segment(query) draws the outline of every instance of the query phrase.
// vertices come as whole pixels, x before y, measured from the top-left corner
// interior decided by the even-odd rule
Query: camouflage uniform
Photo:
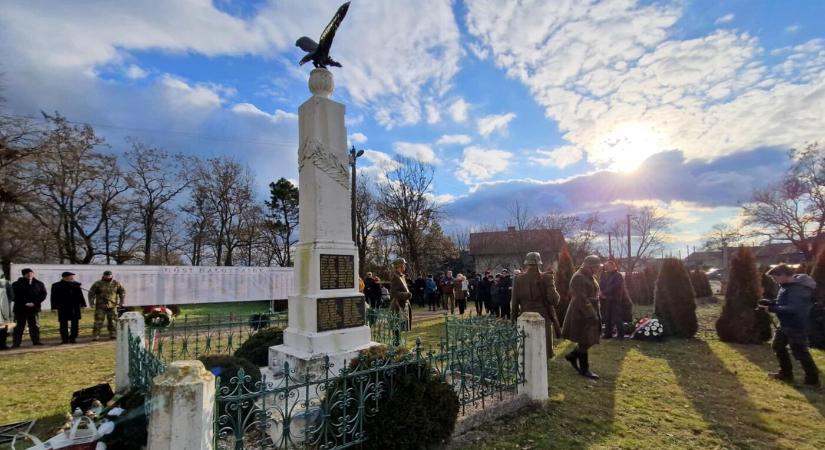
[[[95,308],[95,313],[93,331],[93,338],[98,338],[103,324],[104,318],[107,320],[107,327],[111,338],[115,338],[115,322],[117,318],[117,307],[124,303],[126,292],[122,285],[114,279],[110,281],[100,280],[94,283],[89,291],[89,301]]]

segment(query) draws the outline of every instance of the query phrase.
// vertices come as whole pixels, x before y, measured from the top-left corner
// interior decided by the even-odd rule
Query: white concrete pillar
[[[126,312],[118,318],[116,360],[116,371],[115,384],[117,392],[124,392],[130,387],[129,376],[129,349],[128,336],[141,336],[140,345],[145,346],[144,338],[145,324],[143,315],[136,312]]]
[[[148,427],[148,450],[212,450],[214,436],[215,376],[206,369],[200,361],[175,361],[168,366],[165,372],[159,375],[153,380]]]
[[[524,394],[532,400],[543,401],[549,399],[548,370],[545,325],[545,320],[540,314],[533,312],[528,312],[520,315],[517,321],[518,327],[526,333],[524,353],[519,357],[523,359],[526,381],[523,385],[519,385],[518,390],[520,394]]]

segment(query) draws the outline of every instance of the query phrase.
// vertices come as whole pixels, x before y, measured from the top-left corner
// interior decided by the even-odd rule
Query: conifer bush
[[[664,260],[656,281],[654,297],[655,314],[664,326],[665,335],[683,338],[692,338],[698,330],[698,323],[696,315],[695,293],[691,284],[689,275],[681,261],[675,258],[669,258]]]
[[[283,331],[277,327],[262,328],[254,334],[247,340],[235,351],[234,356],[239,358],[243,358],[260,367],[268,365],[269,349],[270,347],[283,344]]]
[[[575,270],[572,258],[566,246],[563,247],[559,255],[559,262],[557,270],[555,274],[555,284],[560,297],[559,304],[557,307],[557,313],[560,323],[563,323],[570,301],[569,290],[569,285]]]
[[[364,418],[363,431],[368,439],[358,447],[364,450],[378,450],[393,449],[397,450],[434,448],[449,439],[455,427],[460,406],[457,394],[449,384],[439,378],[422,358],[420,367],[412,364],[403,369],[387,372],[386,387],[393,386],[392,395],[387,389],[378,400],[378,412]],[[360,367],[378,367],[390,359],[401,362],[408,351],[402,347],[397,349],[392,353],[384,346],[377,346],[361,352],[361,361],[354,359],[351,364],[351,370]],[[340,380],[333,383],[328,389],[327,403],[340,401],[341,397],[337,392],[343,392],[344,382]],[[342,420],[342,412],[340,408],[330,408],[332,424]],[[352,418],[358,411],[358,401],[350,403],[346,414]],[[353,389],[353,381],[349,381],[349,388]]]
[[[715,325],[720,341],[744,344],[758,344],[769,340],[772,332],[768,313],[761,309],[757,310],[757,302],[762,296],[762,277],[757,270],[755,258],[747,248],[740,247],[730,260],[728,281],[725,292],[725,298],[721,314]]]
[[[694,269],[690,274],[690,278],[697,298],[711,297],[713,295],[709,280],[705,272],[698,269]]]

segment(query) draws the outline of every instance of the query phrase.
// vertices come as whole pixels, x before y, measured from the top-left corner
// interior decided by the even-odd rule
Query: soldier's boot
[[[564,357],[573,367],[576,371],[580,371],[579,367],[578,356],[578,350],[574,348],[571,352],[564,356]]]
[[[779,372],[771,373],[768,375],[773,379],[786,382],[793,382],[793,369],[791,359],[786,348],[784,347],[775,351],[779,364],[780,368]]]
[[[580,374],[585,377],[590,379],[597,380],[601,377],[591,371],[590,372],[589,363],[589,354],[586,352],[579,352],[579,358]]]

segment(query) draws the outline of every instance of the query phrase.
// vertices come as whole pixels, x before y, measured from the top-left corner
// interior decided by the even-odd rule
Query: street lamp
[[[349,163],[351,167],[352,176],[351,179],[352,186],[351,187],[351,211],[352,239],[357,246],[356,233],[356,224],[357,220],[356,215],[356,166],[357,158],[361,157],[364,153],[364,150],[356,150],[354,146],[352,146],[349,153]]]

